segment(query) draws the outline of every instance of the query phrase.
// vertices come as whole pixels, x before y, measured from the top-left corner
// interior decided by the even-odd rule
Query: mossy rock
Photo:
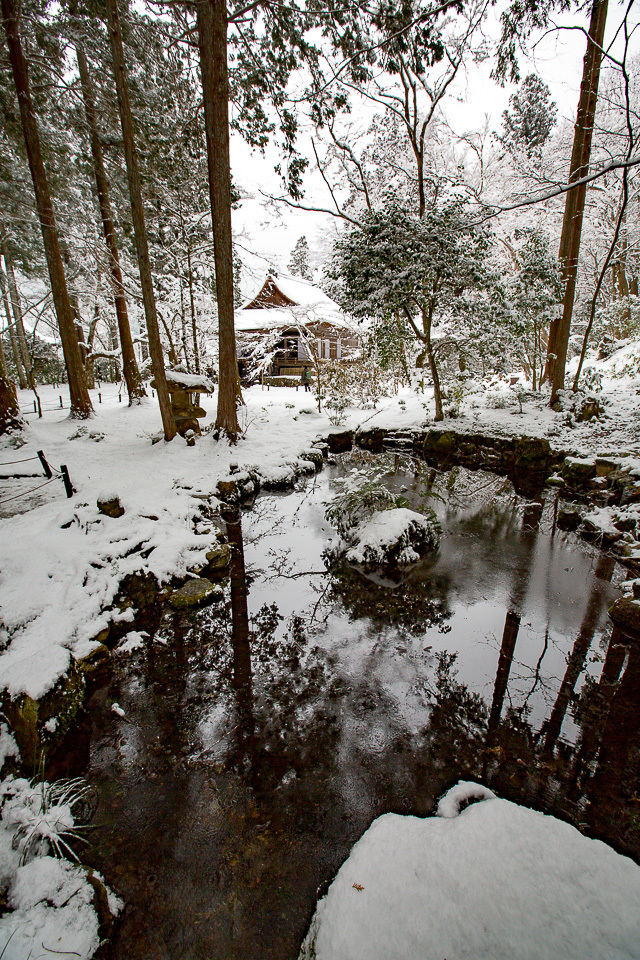
[[[222,598],[223,594],[222,588],[206,578],[196,578],[189,581],[182,587],[169,595],[168,602],[173,609],[180,610],[201,607]]]
[[[77,661],[78,667],[88,683],[95,681],[99,675],[104,673],[111,663],[111,655],[108,647],[101,643],[93,648],[89,654]]]
[[[559,507],[556,521],[559,529],[567,531],[575,531],[580,525],[582,521],[582,517],[581,513],[578,509],[571,507]]]
[[[227,479],[225,480],[219,480],[216,489],[216,496],[221,500],[228,502],[235,502],[239,497],[238,481],[234,479]]]
[[[100,496],[97,500],[97,505],[99,512],[112,518],[118,518],[124,515],[125,511],[121,503],[119,496],[115,495],[113,496]]]
[[[378,453],[383,450],[384,443],[389,432],[381,428],[372,428],[372,429],[361,431],[356,434],[355,441],[360,448],[372,451]]]
[[[37,701],[25,694],[12,699],[6,689],[1,694],[1,708],[8,722],[19,748],[24,767],[29,771],[37,770],[43,757],[51,755],[69,730],[84,700],[86,688],[86,680],[76,661],[72,660],[66,672],[42,698]]]
[[[206,553],[207,567],[213,571],[219,571],[225,569],[229,566],[231,557],[230,546],[226,543],[217,544],[210,550]]]
[[[126,575],[121,581],[119,587],[119,594],[130,600],[133,605],[140,610],[145,610],[154,605],[157,600],[159,589],[158,581],[154,574],[149,572],[139,572]]]
[[[452,431],[437,431],[433,430],[428,432],[425,437],[423,450],[426,455],[432,454],[439,459],[444,459],[451,454],[458,444],[457,436]]]
[[[353,431],[347,430],[345,431],[332,433],[328,435],[327,442],[329,449],[332,453],[348,452],[352,449],[354,436]]]
[[[553,459],[550,445],[548,440],[544,438],[533,438],[521,437],[516,440],[514,448],[514,461],[516,469],[522,469],[542,473],[548,473],[549,466]]]
[[[300,455],[300,459],[311,462],[314,466],[315,470],[320,470],[323,464],[324,458],[322,451],[315,448],[314,448],[303,451]]]
[[[569,486],[576,487],[586,487],[596,475],[596,464],[595,460],[569,457],[564,460],[561,469],[561,474]]]

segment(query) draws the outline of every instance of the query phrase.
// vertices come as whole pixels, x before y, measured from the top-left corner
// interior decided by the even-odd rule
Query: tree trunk
[[[13,261],[5,239],[4,231],[1,227],[2,231],[2,239],[1,244],[3,257],[5,262],[9,292],[15,329],[22,363],[29,388],[35,391],[35,382],[32,369],[31,359],[24,326],[21,304],[15,276]]]
[[[64,268],[60,251],[57,229],[30,91],[27,62],[24,57],[18,31],[19,11],[17,0],[2,0],[2,11],[10,61],[19,104],[26,150],[33,183],[37,210],[42,232],[53,298],[68,376],[72,417],[87,418],[94,412],[84,377],[84,371],[77,342],[73,317]]]
[[[422,309],[422,316],[425,348],[425,352],[428,360],[434,389],[435,413],[435,422],[442,421],[444,417],[440,379],[435,356],[432,348],[431,333],[433,306],[431,305],[428,311]]]
[[[562,317],[551,324],[547,352],[547,369],[544,376],[552,382],[551,403],[555,403],[558,391],[564,388],[565,370],[575,293],[581,234],[586,195],[586,183],[567,192],[559,255],[565,292],[564,296]],[[602,50],[607,12],[608,0],[594,0],[589,31],[589,38],[585,55],[570,169],[569,182],[583,178],[588,174],[593,130],[597,100]]]
[[[236,354],[234,319],[233,260],[231,220],[231,189],[229,143],[227,51],[227,17],[225,0],[198,0],[196,7],[206,133],[208,168],[214,244],[219,333],[219,385],[216,427],[234,441],[238,436],[237,401],[241,397]]]
[[[0,377],[8,378],[8,374],[5,360],[3,343],[2,342],[2,336],[0,330]]]
[[[197,322],[194,297],[193,284],[193,276],[190,247],[187,242],[188,276],[190,300],[191,319],[195,372],[201,374],[199,351],[197,339]]]
[[[21,389],[27,389],[28,385],[21,359],[14,325],[9,304],[7,279],[3,269],[0,266],[0,283],[7,325],[7,329],[13,357],[17,372],[19,385]]]
[[[122,132],[136,248],[143,302],[145,313],[152,366],[164,431],[165,440],[170,441],[176,436],[176,427],[168,391],[156,309],[140,180],[134,137],[133,126],[117,0],[107,0],[106,5],[110,39]]]
[[[15,386],[11,381],[0,375],[0,436],[10,428],[23,426],[20,418],[20,413]]]
[[[122,357],[123,374],[129,398],[129,405],[139,401],[146,394],[136,359],[129,321],[115,230],[110,201],[109,186],[98,129],[94,93],[85,52],[81,43],[77,41],[75,46],[87,123],[89,130],[93,168],[104,235],[109,255],[109,264],[112,283]]]

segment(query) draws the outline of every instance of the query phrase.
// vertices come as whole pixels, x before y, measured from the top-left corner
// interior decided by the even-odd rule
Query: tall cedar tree
[[[19,104],[26,150],[33,183],[39,221],[41,227],[53,298],[63,350],[69,385],[72,417],[87,418],[94,412],[87,387],[83,363],[78,344],[73,312],[68,289],[56,223],[30,89],[28,69],[19,34],[19,6],[15,0],[2,0],[2,11],[9,55]]]
[[[586,183],[567,192],[559,255],[562,267],[562,279],[565,285],[562,317],[551,325],[548,342],[546,379],[551,380],[552,386],[550,403],[555,403],[559,391],[564,388],[566,362],[575,295],[582,226],[586,196]],[[569,183],[588,175],[593,130],[597,101],[602,51],[608,4],[608,0],[594,0],[585,56],[570,168]]]
[[[227,14],[225,0],[199,0],[196,7],[204,106],[208,165],[214,244],[219,332],[219,385],[216,427],[235,442],[238,434],[237,403],[240,393],[235,341],[233,255],[231,221],[231,190],[228,105],[229,95],[227,56]]]
[[[109,184],[106,172],[96,113],[95,95],[90,75],[86,53],[82,42],[77,39],[75,46],[86,118],[90,138],[92,162],[103,230],[109,256],[109,267],[111,276],[122,356],[122,367],[130,404],[145,396],[145,392],[135,355],[129,320],[113,217],[111,209]]]
[[[153,372],[166,442],[172,440],[176,434],[176,425],[169,397],[157,317],[139,172],[135,145],[132,114],[130,105],[124,53],[117,0],[106,0],[109,32],[121,124],[134,231],[135,241]]]

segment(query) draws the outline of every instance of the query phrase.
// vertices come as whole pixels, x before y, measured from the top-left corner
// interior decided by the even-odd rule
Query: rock
[[[618,463],[613,459],[605,457],[596,457],[596,475],[599,477],[607,477],[618,468]]]
[[[121,581],[119,587],[119,594],[129,599],[135,607],[141,610],[145,610],[154,605],[157,600],[159,589],[158,581],[154,574],[149,572],[139,572],[126,575]]]
[[[111,494],[103,494],[98,497],[97,502],[98,510],[105,515],[113,518],[117,518],[123,515],[125,511],[121,504],[119,496]]]
[[[575,531],[582,521],[582,517],[580,511],[574,507],[559,507],[556,522],[559,529],[567,531]]]
[[[589,395],[576,402],[575,416],[576,422],[583,422],[588,421],[594,418],[600,418],[604,411],[602,405],[597,397],[593,395]]]
[[[84,701],[86,682],[84,676],[77,663],[72,660],[68,669],[42,698],[35,700],[24,694],[12,699],[6,689],[0,693],[0,706],[18,746],[24,767],[31,772],[37,770],[43,757],[49,757],[64,738]]]
[[[339,453],[346,452],[352,449],[354,436],[353,431],[347,430],[345,431],[332,433],[328,435],[327,442],[329,449],[332,453]]]
[[[197,578],[188,581],[184,586],[169,595],[168,602],[174,609],[179,610],[200,607],[223,597],[223,589],[206,578]]]
[[[93,682],[97,677],[97,675],[103,673],[110,664],[111,660],[110,650],[105,645],[101,643],[94,648],[88,655],[82,658],[77,661],[78,667],[87,682]]]
[[[184,433],[184,437],[187,446],[191,447],[195,446],[196,440],[196,434],[191,428]]]
[[[303,451],[300,455],[300,459],[311,462],[314,466],[315,470],[320,470],[323,464],[324,458],[322,451],[316,448]]]
[[[356,444],[363,449],[378,453],[382,451],[386,437],[388,432],[382,428],[370,428],[372,429],[357,432],[355,439]]]
[[[581,488],[587,486],[592,479],[596,476],[596,464],[594,460],[574,457],[567,457],[564,461],[561,468],[561,473],[566,482],[569,486]]]
[[[214,571],[225,569],[229,566],[231,557],[230,548],[228,544],[218,544],[206,553],[207,566]]]
[[[221,500],[229,502],[232,502],[238,499],[238,484],[237,480],[229,478],[219,480],[216,487],[216,496]]]

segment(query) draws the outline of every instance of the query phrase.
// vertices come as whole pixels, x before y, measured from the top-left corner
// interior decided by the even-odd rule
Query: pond
[[[640,672],[636,654],[611,643],[607,609],[619,594],[614,561],[555,529],[553,494],[545,504],[521,500],[505,478],[457,470],[442,474],[404,455],[375,457],[354,451],[287,494],[261,495],[252,510],[227,514],[229,540],[237,546],[227,603],[191,613],[166,613],[143,650],[117,662],[109,683],[94,693],[89,703],[90,739],[87,776],[98,796],[95,833],[88,859],[128,903],[110,955],[121,960],[295,959],[318,898],[372,819],[387,811],[431,815],[439,796],[459,779],[479,779],[504,797],[556,814],[638,859],[640,855],[640,799],[637,794]],[[333,532],[323,515],[338,477],[353,469],[370,470],[374,463],[385,470],[384,483],[418,507],[428,501],[443,526],[440,549],[394,579],[324,559]],[[114,700],[126,711],[124,720],[110,710]]]

